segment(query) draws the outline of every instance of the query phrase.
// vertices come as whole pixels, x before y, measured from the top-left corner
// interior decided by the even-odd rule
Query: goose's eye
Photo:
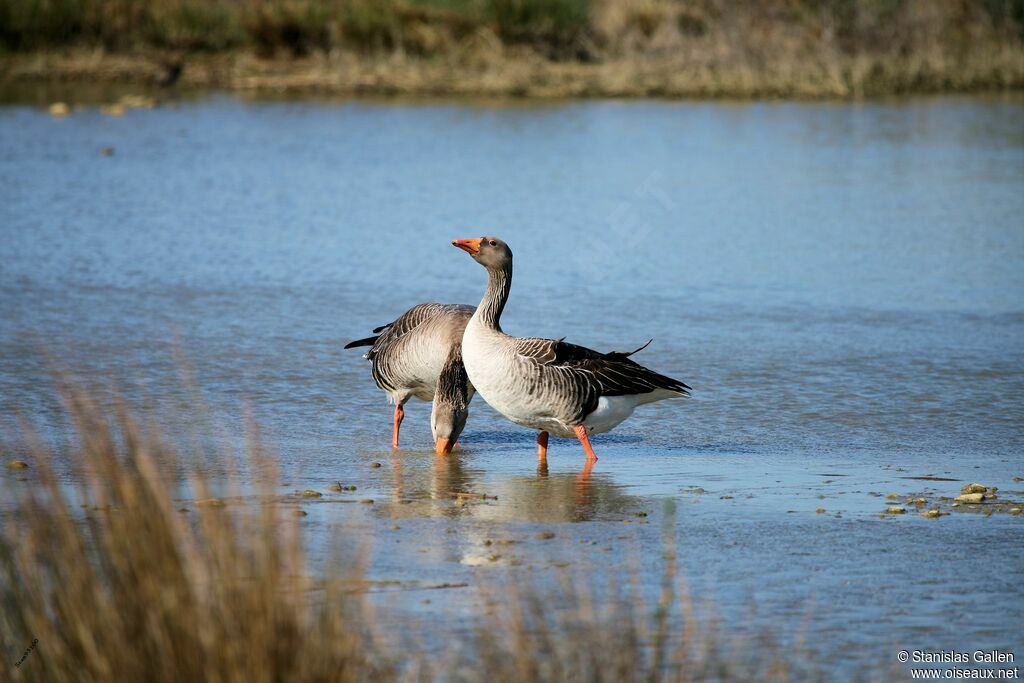
[[[494,240],[489,240],[489,245],[493,247],[494,246],[496,246],[496,241]]]

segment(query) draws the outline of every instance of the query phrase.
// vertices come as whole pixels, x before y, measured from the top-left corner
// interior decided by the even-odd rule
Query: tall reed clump
[[[92,402],[77,394],[70,403],[80,443],[73,455],[82,485],[72,493],[59,482],[43,449],[34,453],[32,483],[16,500],[7,499],[0,545],[0,646],[7,660],[37,641],[37,646],[16,670],[3,663],[17,680],[57,682],[158,681],[355,681],[389,672],[369,646],[369,636],[356,619],[358,607],[334,594],[313,605],[296,527],[275,505],[256,503],[246,507],[190,506],[195,512],[181,513],[172,498],[174,453],[124,413],[109,421]],[[205,499],[205,483],[196,478],[193,492]]]
[[[449,652],[401,651],[372,634],[376,613],[338,577],[311,578],[295,516],[285,515],[274,489],[279,485],[273,460],[253,446],[250,461],[258,470],[263,493],[219,506],[201,476],[181,481],[175,451],[121,407],[113,416],[78,392],[66,402],[77,429],[77,443],[68,455],[75,464],[71,486],[55,472],[52,453],[36,447],[27,477],[10,477],[0,492],[0,645],[5,671],[16,681],[105,683],[125,681],[250,683],[300,681],[658,681],[808,680],[807,668],[793,668],[794,655],[770,641],[733,642],[711,621],[698,619],[675,569],[671,528],[666,526],[663,586],[655,605],[646,605],[639,590],[607,578],[603,590],[564,573],[561,589],[542,589],[534,583],[496,580],[480,590],[482,612]],[[406,623],[412,641],[420,639],[415,629],[445,627],[429,623]],[[174,502],[180,493],[190,502]]]

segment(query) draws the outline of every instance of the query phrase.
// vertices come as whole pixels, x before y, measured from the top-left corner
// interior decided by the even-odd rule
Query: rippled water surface
[[[309,488],[325,491],[303,520],[318,562],[326,562],[338,527],[352,522],[371,546],[370,578],[413,586],[500,581],[512,565],[537,573],[567,561],[578,576],[597,568],[641,574],[643,585],[657,588],[663,502],[673,498],[680,559],[694,593],[711,601],[730,633],[767,631],[804,640],[852,677],[862,655],[890,666],[897,647],[1024,650],[1024,517],[956,511],[935,521],[914,513],[882,520],[890,492],[941,501],[972,480],[999,487],[1001,500],[1024,500],[1024,371],[1024,105],[1020,100],[944,99],[852,104],[563,103],[539,105],[489,103],[253,102],[212,96],[111,118],[90,109],[61,120],[28,106],[0,106],[0,429],[15,449],[22,419],[59,444],[64,430],[48,369],[54,364],[159,406],[170,426],[238,445],[249,413],[279,454],[287,492]],[[694,386],[694,399],[649,405],[611,434],[593,439],[600,460],[588,479],[578,444],[553,438],[547,476],[537,473],[532,435],[501,419],[477,396],[460,453],[443,461],[431,452],[428,405],[409,405],[400,453],[389,449],[390,410],[358,353],[341,348],[418,301],[478,302],[485,273],[449,241],[487,233],[503,237],[515,251],[516,277],[502,326],[512,334],[558,337],[603,350],[627,350],[655,338],[637,359]],[[397,593],[397,606],[428,616],[469,614],[475,607],[465,589]],[[498,496],[459,505],[457,490]],[[359,486],[356,493],[326,492],[335,481]],[[496,553],[486,539],[520,540]],[[218,477],[225,466],[194,458]],[[374,505],[333,504],[368,497]]]

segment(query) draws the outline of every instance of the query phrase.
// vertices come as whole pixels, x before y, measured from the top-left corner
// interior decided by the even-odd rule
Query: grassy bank
[[[80,682],[153,681],[395,681],[399,680],[594,681],[806,680],[811,671],[799,654],[764,640],[735,642],[711,621],[698,619],[674,567],[673,533],[666,533],[664,579],[658,604],[644,604],[628,586],[587,591],[586,578],[595,568],[565,576],[564,589],[551,595],[529,581],[463,588],[480,591],[481,612],[459,629],[451,652],[403,651],[381,638],[382,611],[369,609],[359,588],[366,585],[354,570],[346,576],[311,576],[300,521],[293,506],[282,505],[274,458],[254,445],[248,461],[261,488],[257,495],[231,499],[211,498],[206,480],[194,473],[182,484],[176,450],[122,410],[108,415],[80,393],[66,402],[79,434],[66,458],[73,463],[77,488],[62,484],[51,467],[55,456],[42,447],[22,456],[24,463],[8,460],[0,497],[0,647],[14,681]],[[426,621],[419,626],[443,632],[454,625]],[[333,565],[357,566],[355,559],[342,556]],[[416,623],[406,623],[412,642],[417,641]]]
[[[200,87],[358,93],[590,96],[856,97],[882,94],[1024,89],[1024,0],[736,0],[188,0],[0,0],[0,78],[7,80],[73,80],[180,83]]]

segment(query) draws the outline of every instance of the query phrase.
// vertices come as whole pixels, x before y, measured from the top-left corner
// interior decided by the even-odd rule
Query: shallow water
[[[1024,657],[1024,516],[954,513],[932,521],[914,513],[882,520],[888,494],[951,498],[969,480],[1000,487],[1001,499],[1024,499],[1024,460],[1024,105],[1019,99],[930,99],[854,104],[753,104],[644,102],[522,103],[253,102],[217,95],[110,118],[91,108],[64,120],[16,103],[0,107],[0,426],[15,450],[22,418],[58,444],[65,433],[48,370],[55,364],[160,406],[170,425],[238,446],[248,413],[280,455],[286,492],[312,488],[326,493],[318,502],[299,501],[317,563],[327,563],[338,526],[354,523],[371,547],[370,578],[412,586],[503,581],[506,568],[538,574],[566,561],[574,575],[597,569],[636,573],[651,591],[658,587],[664,500],[674,499],[679,560],[696,597],[710,600],[730,633],[773,631],[787,641],[804,637],[834,677],[856,678],[864,661],[897,670],[896,649],[1009,649]],[[502,325],[513,334],[560,337],[602,350],[629,350],[654,337],[638,360],[694,386],[694,399],[646,406],[613,433],[593,439],[601,461],[585,479],[578,444],[553,438],[547,477],[537,473],[532,435],[506,422],[476,398],[459,454],[443,462],[431,454],[428,405],[410,404],[400,453],[389,450],[390,411],[358,353],[340,347],[422,300],[478,302],[485,273],[448,242],[487,233],[502,236],[516,253],[515,283]],[[402,611],[463,617],[476,608],[469,592],[452,589],[390,595]],[[459,490],[498,496],[461,505],[449,494]],[[194,463],[221,477],[229,466],[195,457]],[[355,493],[327,493],[335,481],[359,486]],[[374,505],[333,505],[368,497]],[[485,539],[521,542],[487,547]]]

